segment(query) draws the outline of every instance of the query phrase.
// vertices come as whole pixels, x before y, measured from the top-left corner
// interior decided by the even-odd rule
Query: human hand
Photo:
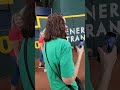
[[[84,47],[83,45],[80,49],[77,45],[76,47],[78,56],[79,55],[80,55],[84,53]]]
[[[98,52],[100,56],[100,60],[101,64],[103,70],[112,70],[113,67],[117,59],[117,49],[115,45],[110,53],[108,53],[104,52],[102,48],[98,47]]]
[[[98,51],[100,56],[100,61],[102,72],[101,71],[100,81],[98,80],[99,81],[95,89],[96,90],[108,90],[109,83],[111,78],[112,72],[112,70],[117,58],[117,49],[115,45],[110,53],[106,53],[105,50],[104,52],[102,48],[98,47]]]

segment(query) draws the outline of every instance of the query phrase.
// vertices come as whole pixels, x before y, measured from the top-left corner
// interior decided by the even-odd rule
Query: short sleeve
[[[15,29],[15,27],[12,27],[9,33],[9,35],[8,35],[10,40],[12,41],[19,40],[20,39],[19,34]]]
[[[65,44],[65,45],[62,49],[62,50],[61,56],[60,63],[61,77],[66,78],[68,78],[74,76],[74,65],[73,58],[72,51],[70,43],[69,43]]]
[[[39,38],[38,42],[39,40],[39,43],[44,43],[44,39],[43,38]]]

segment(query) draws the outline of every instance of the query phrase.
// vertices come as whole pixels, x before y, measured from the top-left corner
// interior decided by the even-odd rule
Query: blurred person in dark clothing
[[[34,77],[35,78],[34,74],[35,74],[34,66],[35,56],[35,23],[34,25],[35,21],[35,16],[34,7],[34,3],[30,3],[26,5],[26,7],[22,13],[22,14],[24,18],[24,26],[22,30],[23,41],[22,42],[20,53],[20,60],[19,64],[20,62],[19,68],[20,66],[20,74],[21,80],[24,90],[35,90],[34,83],[35,85],[35,81]],[[26,48],[25,47],[26,45]],[[26,50],[26,53],[25,51]],[[26,57],[28,58],[25,58]]]

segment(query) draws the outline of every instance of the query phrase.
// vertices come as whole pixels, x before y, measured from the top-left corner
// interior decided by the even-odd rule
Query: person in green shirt
[[[23,39],[20,51],[20,58],[19,62],[20,76],[22,84],[23,90],[35,90],[35,64],[34,66],[35,58],[35,34],[34,23],[33,23],[35,18],[34,14],[33,10],[34,12],[34,7],[31,6],[31,4],[28,4],[28,5],[23,13],[24,21],[24,26],[21,32],[22,32],[23,38]]]
[[[57,13],[56,13],[49,15],[46,25],[45,36],[44,38],[45,42],[43,50],[43,55],[47,72],[47,74],[50,85],[51,90],[71,90],[65,85],[70,85],[76,90],[78,90],[78,87],[75,81],[76,76],[77,77],[81,60],[82,56],[82,55],[84,52],[84,47],[80,48],[76,47],[77,49],[78,56],[77,60],[76,65],[74,65],[72,53],[72,50],[70,42],[66,40],[66,31],[67,29],[66,22],[62,15]],[[60,78],[58,77],[59,75],[60,77]],[[48,62],[47,60],[48,57]],[[46,56],[47,54],[47,58]]]

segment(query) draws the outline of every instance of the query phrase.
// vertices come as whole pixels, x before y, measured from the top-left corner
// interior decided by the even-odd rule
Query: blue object
[[[40,62],[43,62],[43,57],[42,50],[40,50]]]
[[[83,45],[84,47],[84,40],[80,40],[79,44],[78,45],[78,46],[80,49]]]

